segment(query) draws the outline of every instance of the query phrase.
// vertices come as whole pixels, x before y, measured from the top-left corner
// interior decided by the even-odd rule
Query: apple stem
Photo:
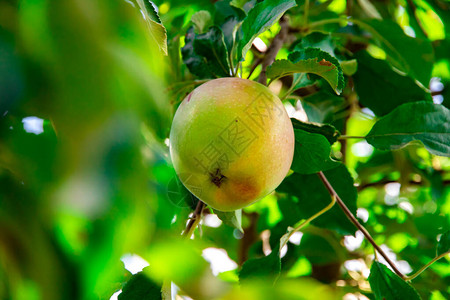
[[[389,264],[396,274],[404,280],[407,278],[398,270],[396,266],[382,249],[379,247],[370,234],[359,222],[345,204],[336,192],[325,176],[323,172],[319,172],[318,175],[321,180],[324,184],[328,191],[331,195],[336,197],[336,201],[337,203],[351,222],[363,233],[366,238],[372,245],[376,250],[386,261]]]
[[[195,229],[198,225],[202,217],[202,213],[205,206],[205,203],[203,202],[199,199],[196,207],[191,218],[190,218],[182,235],[187,238],[191,237]]]

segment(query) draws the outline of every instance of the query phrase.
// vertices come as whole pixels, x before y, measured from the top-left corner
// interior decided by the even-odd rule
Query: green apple
[[[181,181],[190,192],[211,207],[220,211],[232,211],[249,205],[271,193],[281,182],[289,171],[293,159],[294,147],[294,133],[291,121],[280,99],[266,87],[254,81],[237,78],[222,78],[209,81],[196,88],[183,100],[175,114],[170,135],[170,152],[175,170]]]

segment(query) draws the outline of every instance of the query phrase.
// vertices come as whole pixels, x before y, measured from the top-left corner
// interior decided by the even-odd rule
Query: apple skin
[[[175,113],[170,134],[170,153],[175,170],[181,181],[190,192],[214,209],[221,211],[232,211],[249,205],[271,193],[282,181],[288,173],[293,159],[294,149],[294,133],[292,124],[280,99],[266,87],[251,80],[236,78],[219,78],[207,82],[193,90],[182,102]]]

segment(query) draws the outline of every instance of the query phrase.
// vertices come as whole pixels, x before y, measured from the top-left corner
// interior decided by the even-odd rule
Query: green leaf
[[[437,256],[450,252],[450,231],[447,231],[441,236],[437,246]]]
[[[245,262],[242,267],[239,273],[239,279],[241,283],[247,280],[256,278],[261,277],[268,277],[276,281],[279,275],[281,270],[280,247],[280,243],[278,243],[269,255],[260,258],[250,259]]]
[[[358,64],[356,59],[352,59],[352,60],[341,61],[340,64],[345,75],[350,76],[355,74],[358,68]]]
[[[413,141],[421,141],[428,150],[435,155],[450,156],[450,111],[444,106],[427,102],[415,102],[401,105],[393,111],[376,122],[366,137],[367,142],[379,149],[384,150],[393,150],[398,149]]]
[[[241,232],[243,233],[244,231],[242,227],[242,209],[241,209],[230,212],[223,212],[215,210],[213,211],[222,222],[229,226],[237,229]]]
[[[310,122],[325,123],[332,123],[342,117],[341,116],[343,111],[345,111],[348,105],[346,101],[343,97],[336,96],[334,93],[322,90],[309,96],[303,98],[302,105],[307,115]]]
[[[372,19],[360,24],[363,28],[371,32],[378,44],[386,53],[388,61],[392,66],[418,80],[424,87],[428,87],[431,76],[431,72],[433,67],[434,58],[433,49],[430,41],[423,39],[410,37],[405,34],[400,26],[394,20],[380,20]]]
[[[230,76],[228,57],[228,52],[225,45],[223,34],[220,28],[216,26],[212,26],[205,34],[195,34],[193,26],[187,31],[185,39],[185,46],[181,49],[183,60],[191,72],[201,78],[224,77]]]
[[[421,299],[419,295],[415,289],[410,285],[395,274],[384,265],[378,262],[374,261],[370,271],[370,275],[368,279],[371,287],[375,295],[375,299],[386,300],[398,300],[409,299],[407,300]]]
[[[277,189],[278,192],[287,193],[289,197],[278,200],[278,204],[287,222],[294,224],[303,219],[307,219],[328,205],[331,201],[331,197],[329,193],[322,182],[316,174],[309,174],[307,175],[295,173],[286,178]],[[353,183],[353,179],[347,169],[343,164],[338,167],[323,172],[340,197],[344,202],[353,214],[356,214],[356,205],[357,193]],[[317,226],[335,230],[342,234],[353,234],[356,230],[353,224],[347,218],[340,208],[337,205],[310,223]]]
[[[358,62],[358,70],[353,77],[354,78],[355,88],[359,96],[359,101],[365,106],[371,109],[376,115],[381,116],[387,114],[403,103],[427,100],[431,100],[431,96],[421,88],[409,77],[401,75],[393,71],[386,61],[373,58],[365,51],[360,51],[355,56]]]
[[[194,26],[194,32],[197,34],[201,34],[205,33],[208,29],[209,27],[213,25],[213,21],[211,15],[208,11],[202,10],[201,10],[192,15],[191,20]]]
[[[207,64],[212,73],[218,77],[225,77],[230,76],[230,71],[228,57],[228,53],[227,49],[225,45],[223,34],[220,28],[216,26],[212,26],[207,32],[203,34],[197,35],[194,41],[194,49],[196,53],[206,58]]]
[[[244,18],[241,29],[242,29],[242,37],[239,41],[237,49],[238,61],[243,60],[247,52],[250,48],[254,39],[260,34],[265,31],[281,18],[282,15],[289,9],[297,5],[294,0],[267,0],[257,4],[249,11],[247,16]]]
[[[321,32],[312,32],[294,43],[295,46],[293,47],[292,52],[301,51],[307,48],[318,48],[323,51],[328,53],[335,58],[336,41],[330,33],[325,34]]]
[[[303,122],[293,118],[291,118],[291,121],[293,125],[294,129],[300,129],[306,131],[310,133],[317,133],[322,135],[325,136],[329,143],[332,144],[337,141],[340,135],[339,131],[333,126],[329,124],[321,124],[317,123]]]
[[[185,40],[185,46],[181,50],[183,62],[185,63],[191,73],[201,78],[212,78],[214,77],[203,57],[197,54],[194,49],[194,43],[196,36],[194,31],[194,27],[190,27],[186,33]]]
[[[155,41],[162,52],[163,52],[166,56],[168,52],[167,47],[167,35],[165,27],[162,24],[160,19],[151,2],[147,0],[136,0],[137,3],[143,15],[148,27],[150,34]]]
[[[323,77],[330,85],[337,94],[341,93],[344,86],[344,80],[342,68],[336,58],[333,57],[329,54],[317,48],[306,48],[305,50],[292,52],[289,56],[289,60],[276,60],[267,70],[267,76],[272,80],[285,76],[297,73],[312,73]]]
[[[161,290],[161,286],[157,285],[144,274],[144,271],[134,274],[128,281],[123,288],[121,294],[119,294],[118,299],[119,300],[154,300],[162,299]],[[145,269],[150,267],[146,267]]]
[[[331,145],[323,135],[315,133],[310,133],[300,129],[294,129],[295,141],[294,158],[291,167],[292,170],[300,174],[311,174],[330,169],[339,166],[339,163],[330,159]]]

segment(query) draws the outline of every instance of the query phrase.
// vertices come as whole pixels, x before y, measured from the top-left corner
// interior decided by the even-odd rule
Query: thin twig
[[[205,206],[205,204],[200,200],[199,200],[191,218],[189,220],[187,224],[186,228],[183,233],[183,236],[190,238],[200,221],[202,216],[202,212]]]
[[[288,35],[289,23],[287,18],[283,16],[279,22],[281,28],[278,34],[275,36],[264,57],[261,64],[262,66],[261,72],[258,79],[258,82],[265,85],[267,84],[267,79],[266,70],[268,66],[272,64],[276,57],[279,51],[282,47]]]
[[[332,201],[324,208],[309,218],[307,219],[292,230],[289,233],[287,237],[280,246],[280,250],[285,246],[292,235],[300,230],[305,226],[307,225],[315,219],[331,209],[335,204],[336,202],[336,197],[335,195],[331,195],[331,197]]]
[[[333,195],[336,197],[336,201],[350,221],[363,233],[366,238],[372,245],[376,250],[386,261],[392,268],[396,274],[405,280],[405,276],[399,271],[394,263],[390,259],[386,254],[376,243],[368,231],[359,222],[345,204],[336,192],[323,173],[324,172],[319,172],[318,175],[331,195]]]
[[[428,263],[420,269],[414,274],[406,278],[407,281],[410,281],[416,278],[417,277],[430,266],[437,261],[442,258],[449,254],[450,252],[446,252],[434,258]]]
[[[365,136],[352,136],[346,135],[342,135],[337,138],[341,140],[348,139],[365,139]]]
[[[360,191],[370,187],[376,187],[383,186],[390,183],[398,183],[398,180],[381,180],[381,181],[365,183],[361,184],[360,185],[356,187],[358,191]],[[405,184],[407,185],[416,186],[420,186],[424,185],[429,184],[428,182],[424,181],[418,181],[410,180]],[[443,186],[450,186],[450,180],[443,180],[442,183]]]

